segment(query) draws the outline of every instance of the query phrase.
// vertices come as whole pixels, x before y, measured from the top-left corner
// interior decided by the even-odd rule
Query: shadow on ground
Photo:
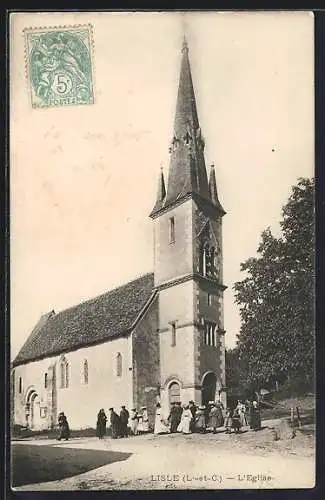
[[[22,486],[23,485],[58,480],[77,475],[102,466],[116,462],[125,460],[131,456],[131,453],[108,451],[89,450],[70,448],[61,448],[44,445],[40,446],[29,444],[12,444],[12,487]]]

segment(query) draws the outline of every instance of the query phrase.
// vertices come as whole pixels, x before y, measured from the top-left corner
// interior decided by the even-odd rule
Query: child
[[[231,433],[232,423],[232,411],[229,407],[228,409],[227,407],[225,417],[224,424],[226,431],[224,432],[228,433]]]

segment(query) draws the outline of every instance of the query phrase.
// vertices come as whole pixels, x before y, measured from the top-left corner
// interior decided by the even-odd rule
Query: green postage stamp
[[[93,38],[91,25],[80,25],[68,27],[31,28],[24,30],[25,35],[27,72],[31,95],[32,106],[35,108],[56,107],[73,105],[92,104],[94,100],[92,59]]]

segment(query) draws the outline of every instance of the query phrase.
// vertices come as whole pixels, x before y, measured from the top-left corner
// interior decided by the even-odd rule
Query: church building
[[[200,405],[219,398],[225,402],[225,336],[223,312],[223,294],[226,287],[223,283],[222,220],[225,213],[218,198],[214,166],[211,166],[208,179],[204,156],[204,141],[199,122],[190,66],[188,45],[184,38],[182,50],[180,75],[173,134],[170,146],[170,164],[167,184],[162,170],[159,175],[157,197],[150,215],[154,233],[154,271],[90,300],[60,312],[52,311],[42,316],[13,362],[12,375],[12,402],[14,423],[36,429],[52,428],[57,422],[58,413],[64,410],[72,429],[95,427],[98,409],[112,407],[119,412],[122,404],[129,409],[147,407],[151,425],[154,418],[156,402],[160,401],[164,411],[168,413],[171,403],[175,401],[186,403],[191,400]]]

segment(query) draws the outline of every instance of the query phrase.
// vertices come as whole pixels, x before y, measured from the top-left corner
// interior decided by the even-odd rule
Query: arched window
[[[122,375],[122,357],[121,353],[118,353],[116,356],[116,376],[121,377]]]
[[[23,393],[22,392],[22,377],[19,377],[19,394]]]
[[[216,338],[216,324],[205,320],[204,325],[204,344],[210,346],[214,347],[217,345]]]
[[[171,383],[169,387],[169,402],[170,404],[181,401],[180,400],[180,386],[178,382],[175,381]]]
[[[69,365],[66,359],[63,357],[60,362],[60,387],[63,388],[67,388],[69,385]]]
[[[69,366],[68,362],[66,362],[65,367],[65,385],[66,389],[69,385]]]
[[[210,252],[210,271],[213,276],[215,273],[215,251],[214,247],[211,247]]]
[[[48,375],[49,374],[45,373],[44,378],[44,388],[47,388],[48,384]]]
[[[170,217],[169,220],[169,243],[174,243],[175,241],[175,221],[174,217]]]
[[[88,384],[88,361],[86,360],[84,360],[83,366],[83,370],[84,384]]]

